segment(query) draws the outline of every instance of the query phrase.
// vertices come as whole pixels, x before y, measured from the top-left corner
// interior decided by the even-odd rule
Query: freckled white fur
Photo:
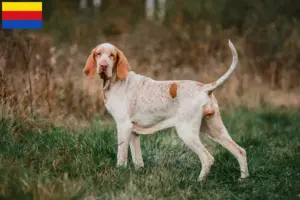
[[[226,129],[221,118],[218,104],[214,95],[209,96],[208,91],[212,91],[225,81],[234,70],[237,63],[237,55],[232,43],[231,48],[234,60],[226,75],[222,76],[215,84],[207,84],[201,87],[193,81],[185,80],[179,80],[157,81],[131,71],[129,73],[125,80],[119,81],[112,83],[109,90],[104,93],[107,98],[105,106],[114,119],[117,125],[118,139],[118,151],[117,166],[127,166],[128,148],[130,146],[134,164],[138,167],[142,167],[144,165],[141,152],[139,135],[149,134],[171,127],[175,127],[178,135],[190,149],[196,153],[201,161],[202,167],[199,177],[199,181],[203,181],[207,176],[214,161],[213,157],[204,146],[199,138],[200,127],[207,131],[208,136],[230,151],[237,159],[239,163],[241,172],[241,178],[245,178],[249,175],[248,171],[246,154],[245,150],[233,141]],[[177,83],[177,94],[175,98],[171,97],[169,90],[172,83]],[[102,48],[106,48],[112,51],[115,49],[113,45],[106,43],[99,46],[99,50]],[[206,106],[210,106],[215,113],[205,116],[205,112]],[[109,59],[105,54],[97,58],[97,63]],[[110,64],[113,68],[114,63]]]

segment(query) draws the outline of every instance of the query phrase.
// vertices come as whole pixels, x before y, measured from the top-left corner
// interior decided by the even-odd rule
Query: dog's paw
[[[205,183],[206,181],[206,176],[199,176],[198,179],[198,181],[201,185]]]
[[[144,167],[144,164],[142,163],[138,164],[137,163],[136,168],[138,168],[139,169]]]
[[[241,179],[245,179],[249,177],[249,172],[247,170],[246,172],[242,172],[240,178]]]
[[[238,178],[238,182],[243,182],[247,180],[249,176],[245,176],[247,177],[240,177]]]
[[[121,162],[123,163],[119,163],[115,166],[118,168],[126,168],[127,166],[127,162]]]

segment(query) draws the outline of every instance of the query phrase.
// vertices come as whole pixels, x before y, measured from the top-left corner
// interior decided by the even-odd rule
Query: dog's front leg
[[[118,145],[117,164],[118,168],[120,166],[127,166],[128,154],[128,150],[130,135],[132,134],[132,130],[133,126],[131,122],[125,122],[117,124],[117,129]]]

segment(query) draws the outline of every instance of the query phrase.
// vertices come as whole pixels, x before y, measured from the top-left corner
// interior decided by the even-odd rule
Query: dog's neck
[[[108,95],[113,86],[117,84],[117,83],[121,81],[118,78],[116,73],[115,72],[111,78],[107,78],[105,74],[101,74],[100,76],[102,84],[101,82],[101,88],[104,100],[104,103],[108,102],[107,101]]]
[[[101,83],[101,88],[103,92],[104,90],[104,92],[109,90],[113,81],[114,77],[109,77],[111,78],[106,77],[106,76],[104,73],[100,75]]]

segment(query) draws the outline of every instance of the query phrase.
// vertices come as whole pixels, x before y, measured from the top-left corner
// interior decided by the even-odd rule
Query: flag
[[[2,29],[41,29],[42,27],[42,2],[2,2]]]

